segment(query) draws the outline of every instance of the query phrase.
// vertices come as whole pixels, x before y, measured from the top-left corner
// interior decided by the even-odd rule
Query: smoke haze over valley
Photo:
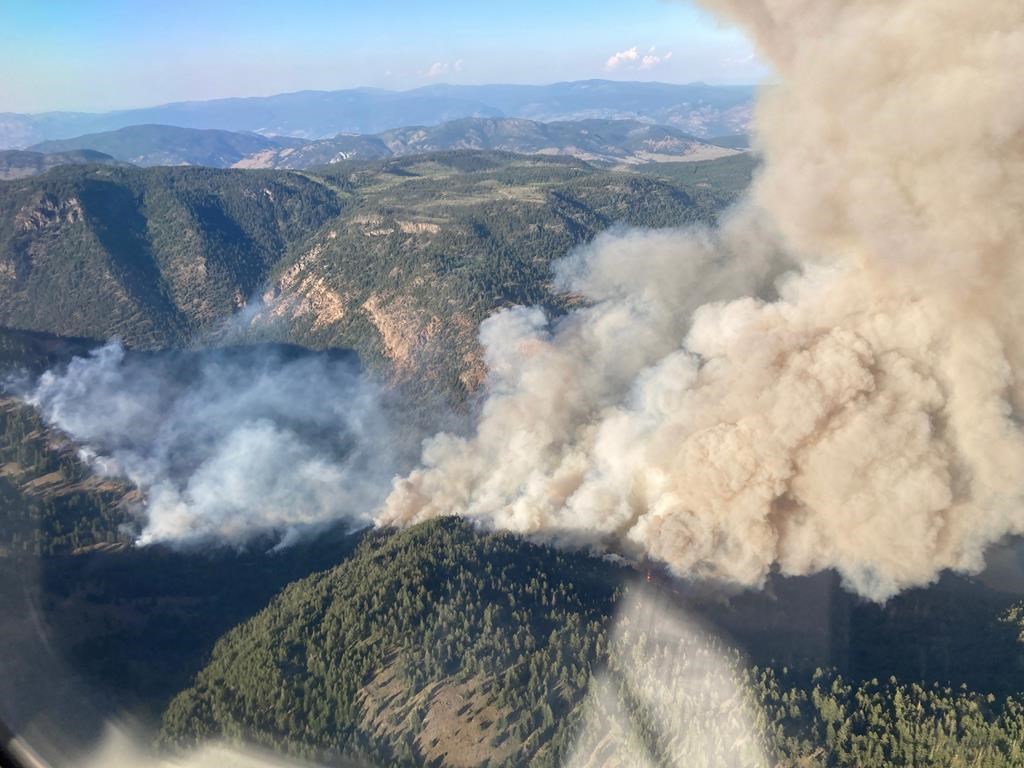
[[[367,442],[355,473],[323,461],[317,446],[298,446],[255,416],[236,415],[211,454],[196,457],[190,478],[172,478],[160,461],[137,451],[195,432],[183,413],[169,412],[170,438],[156,424],[119,457],[128,434],[103,433],[73,412],[108,412],[115,404],[89,398],[114,397],[141,412],[168,412],[164,404],[131,404],[135,375],[154,376],[150,389],[178,373],[142,370],[110,379],[121,353],[115,346],[44,380],[32,398],[49,418],[83,442],[110,439],[117,465],[148,492],[150,512],[143,540],[213,534],[243,539],[245,528],[288,527],[292,513],[307,524],[339,515],[391,525],[458,513],[504,528],[666,562],[678,575],[757,587],[774,567],[795,575],[835,567],[851,589],[877,600],[935,579],[943,569],[978,571],[987,546],[1024,529],[1018,505],[1022,490],[1008,470],[1024,446],[1014,415],[1019,341],[1010,321],[1021,205],[1018,178],[987,173],[994,163],[1015,170],[1023,149],[1005,109],[1015,48],[995,42],[978,50],[916,31],[917,4],[893,13],[891,44],[918,56],[868,70],[796,23],[741,14],[785,81],[762,97],[757,136],[765,161],[750,197],[715,230],[617,231],[577,250],[556,268],[555,291],[581,297],[587,305],[559,318],[538,309],[507,309],[485,320],[479,332],[488,379],[475,436],[438,435],[425,443],[423,466],[398,483],[379,513],[373,502],[394,463],[387,448],[394,440],[375,414],[355,421]],[[276,476],[264,460],[295,468],[300,482],[253,488],[251,499],[210,492],[213,485],[243,488],[225,477]],[[907,164],[906,147],[892,131],[923,109],[950,127],[912,143],[925,162]],[[964,58],[971,62],[964,75],[987,83],[971,90],[978,109],[962,113],[962,90],[936,92],[927,85]],[[846,14],[833,33],[859,50],[881,9],[867,0]],[[222,389],[199,400],[246,402],[240,377],[226,376]],[[986,14],[972,12],[965,33],[998,28],[1001,6]],[[360,414],[378,406],[352,381],[340,384]],[[821,89],[828,78],[848,80],[850,89],[829,99]],[[852,120],[846,112],[871,100],[885,106]],[[298,420],[317,422],[316,408]],[[331,391],[325,379],[313,391]]]
[[[75,438],[84,459],[102,476],[124,476],[144,492],[138,541],[245,545],[251,538],[277,533],[286,544],[304,532],[342,520],[355,529],[369,524],[369,513],[382,499],[389,481],[416,443],[414,434],[400,434],[379,388],[361,373],[352,355],[314,355],[299,349],[271,345],[227,348],[202,352],[129,354],[116,341],[70,362],[63,370],[45,373],[25,397],[46,419]]]

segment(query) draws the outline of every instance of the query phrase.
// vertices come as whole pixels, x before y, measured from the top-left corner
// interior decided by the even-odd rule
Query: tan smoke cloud
[[[759,0],[709,0],[706,4],[744,25],[782,80],[760,97],[756,136],[766,161],[747,202],[719,231],[627,232],[604,236],[563,264],[562,283],[590,298],[591,305],[552,323],[537,309],[515,309],[490,318],[481,329],[490,372],[488,399],[472,437],[436,436],[425,447],[421,468],[397,482],[378,519],[386,525],[458,513],[513,531],[554,536],[662,560],[678,574],[756,587],[774,566],[791,575],[835,567],[851,589],[879,601],[906,587],[929,583],[944,569],[978,570],[986,547],[1007,535],[1024,533],[1023,306],[1024,272],[1024,104],[1019,75],[1024,71],[1024,4],[1017,0]]]

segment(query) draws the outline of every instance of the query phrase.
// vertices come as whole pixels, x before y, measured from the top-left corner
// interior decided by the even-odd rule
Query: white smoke
[[[766,160],[748,202],[719,232],[624,232],[601,238],[563,266],[562,285],[588,298],[591,305],[553,322],[538,309],[515,309],[493,317],[480,329],[490,371],[488,396],[474,436],[439,435],[427,443],[420,468],[398,482],[378,517],[381,524],[409,523],[445,514],[463,514],[509,530],[558,537],[658,559],[682,575],[757,587],[773,568],[797,575],[835,567],[849,588],[876,600],[935,579],[942,570],[978,571],[987,545],[1024,530],[1024,384],[1024,304],[1024,103],[1019,94],[1024,62],[1024,4],[1017,0],[708,0],[747,28],[782,81],[761,95],[756,138]]]
[[[85,357],[73,359],[65,370],[46,372],[25,398],[40,409],[46,419],[74,437],[93,466],[103,474],[129,477],[145,496],[140,542],[197,542],[212,540],[240,545],[255,535],[277,533],[285,544],[301,531],[342,520],[357,528],[369,523],[368,511],[380,504],[395,472],[401,469],[402,444],[378,388],[360,374],[352,359],[271,346],[241,347],[200,352],[128,353],[115,341]]]

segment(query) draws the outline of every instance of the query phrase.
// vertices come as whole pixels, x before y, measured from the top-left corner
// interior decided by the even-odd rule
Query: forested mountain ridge
[[[337,195],[320,183],[295,174],[173,169],[101,168],[93,166],[63,166],[43,176],[0,184],[0,324],[61,335],[106,338],[117,335],[133,346],[152,347],[180,344],[243,306],[289,249],[342,208]]]
[[[117,478],[101,478],[79,458],[75,445],[45,423],[34,409],[11,397],[0,397],[0,556],[15,553],[47,554],[83,551],[97,547],[129,544],[130,534],[120,532],[121,526],[134,519],[132,513],[141,501],[140,495],[130,484]]]
[[[73,153],[96,152],[97,162],[108,155],[116,160],[142,166],[173,165],[199,165],[207,167],[274,168],[302,170],[349,160],[375,160],[453,150],[490,150],[529,154],[573,156],[600,165],[636,165],[653,162],[706,160],[736,154],[735,137],[726,137],[720,145],[706,142],[678,129],[634,120],[590,119],[544,123],[518,118],[490,118],[468,117],[434,126],[402,127],[375,134],[340,134],[328,139],[309,141],[236,132],[157,125],[131,126],[109,132],[82,135],[71,139],[46,141],[29,148],[35,152],[54,153],[50,166],[58,164],[57,156],[66,156],[65,162],[77,162]]]
[[[567,717],[580,699],[579,666],[562,687],[558,678],[541,680],[536,671],[570,659],[571,644],[586,638],[592,654],[600,649],[598,635],[610,612],[616,584],[612,569],[597,559],[526,545],[509,535],[478,540],[468,524],[451,520],[414,528],[394,536],[372,536],[353,558],[326,572],[290,586],[269,608],[219,642],[209,666],[200,674],[194,687],[170,704],[162,737],[167,744],[182,744],[222,732],[245,737],[257,744],[280,746],[283,736],[291,752],[313,757],[321,751],[340,755],[354,748],[405,763],[418,751],[440,758],[458,748],[471,754],[446,755],[453,764],[478,764],[484,756],[530,756],[546,745],[540,734],[551,733],[554,716]],[[264,695],[279,690],[288,712],[266,707]],[[408,726],[424,729],[424,743],[416,745]],[[285,655],[263,644],[272,636]],[[470,737],[459,739],[456,729],[464,725]],[[224,695],[236,703],[225,708]]]
[[[713,629],[718,618],[730,616],[729,604],[677,595],[671,584],[643,584],[627,570],[608,561],[531,544],[511,535],[477,533],[470,523],[452,518],[370,536],[353,556],[334,568],[289,586],[264,610],[217,642],[209,663],[165,712],[161,741],[166,746],[186,746],[206,738],[227,737],[333,765],[353,756],[373,765],[529,765],[618,766],[664,764],[824,766],[1016,766],[1024,756],[1024,698],[1000,698],[944,680],[914,682],[913,661],[881,682],[871,676],[887,667],[881,651],[866,677],[845,677],[841,670],[814,669],[814,656],[777,664],[759,644],[774,630],[755,626],[743,643],[751,658]],[[1021,659],[1015,628],[1001,623],[1019,618],[1010,595],[991,597],[983,588],[954,584],[900,597],[893,606],[854,605],[837,608],[866,639],[881,640],[880,619],[910,614],[946,639],[968,632],[975,621],[1008,643],[989,663],[995,680],[1001,665]],[[984,607],[966,621],[943,614],[944,594],[963,591],[979,596]],[[806,610],[800,601],[754,595],[749,600],[794,619]],[[942,650],[927,648],[927,638],[903,636],[904,644],[937,659]]]
[[[279,150],[296,144],[287,140],[277,140],[256,134],[207,129],[182,128],[165,125],[144,124],[125,127],[114,131],[85,135],[68,139],[47,141],[31,146],[30,150],[46,153],[62,153],[87,150],[103,152],[121,161],[144,166],[173,165],[199,165],[209,167],[228,167],[255,153],[268,150]]]
[[[45,423],[38,411],[15,395],[5,392],[0,395],[0,557],[29,555],[36,557],[127,545],[132,537],[122,526],[132,521],[141,499],[137,490],[125,480],[97,476],[78,453],[78,446],[64,434]],[[34,376],[77,355],[85,354],[96,345],[84,339],[66,339],[39,334],[0,329],[0,380],[8,387],[8,382],[26,375]]]
[[[476,337],[478,323],[497,308],[514,304],[547,304],[556,310],[566,301],[550,289],[550,264],[614,223],[661,226],[712,221],[748,182],[756,161],[744,155],[667,169],[662,177],[652,165],[641,174],[600,170],[572,158],[527,157],[498,153],[454,152],[367,163],[341,163],[316,173],[169,168],[56,168],[47,175],[0,185],[0,324],[66,336],[121,337],[129,346],[151,348],[218,341],[226,332],[319,348],[355,348],[369,365],[398,380],[416,380],[454,396],[475,389],[482,376]],[[226,327],[226,320],[244,310],[240,318]]]
[[[104,153],[89,149],[62,152],[46,153],[34,151],[10,150],[0,150],[0,181],[24,178],[41,174],[59,165],[77,164],[123,165],[125,164]]]
[[[339,166],[321,171],[325,180],[351,191],[350,205],[341,216],[308,241],[308,250],[276,270],[253,325],[287,330],[293,340],[318,348],[336,345],[357,349],[370,365],[383,360],[389,373],[400,380],[415,380],[440,392],[474,391],[484,376],[476,338],[480,322],[499,308],[514,305],[545,305],[558,313],[568,300],[551,286],[551,264],[611,225],[667,226],[712,221],[732,194],[700,185],[706,177],[699,172],[690,186],[636,174],[601,171],[574,159],[528,157],[490,153],[455,152],[403,158],[370,166]],[[709,164],[700,170],[714,177],[718,168]]]
[[[399,128],[372,135],[342,135],[309,143],[304,146],[272,149],[256,153],[238,162],[235,167],[303,169],[353,159],[375,159],[463,149],[504,151],[523,154],[565,155],[579,158],[591,163],[609,165],[688,160],[708,160],[733,154],[735,150],[703,141],[676,128],[626,120],[605,120],[593,119],[544,123],[518,118],[466,118],[434,126],[416,126]]]

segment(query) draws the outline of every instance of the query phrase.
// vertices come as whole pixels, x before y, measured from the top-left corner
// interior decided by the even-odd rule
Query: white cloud
[[[425,77],[432,79],[439,77],[445,74],[449,71],[449,66],[447,62],[436,61],[423,73]]]
[[[652,69],[665,62],[668,62],[672,57],[673,53],[670,51],[663,55],[657,55],[653,46],[648,53],[641,60],[639,69]]]
[[[637,47],[635,46],[627,50],[618,52],[609,57],[606,63],[606,69],[610,71],[616,70],[625,64],[637,61],[639,57]]]
[[[625,50],[616,52],[607,59],[605,67],[607,71],[615,71],[621,69],[629,69],[650,70],[670,60],[674,54],[670,51],[662,55],[656,54],[656,48],[652,46],[646,54],[640,55],[637,45]]]
[[[452,73],[457,74],[462,72],[464,67],[464,60],[460,58],[451,62],[438,60],[429,66],[422,74],[426,78],[431,79],[435,79]]]

